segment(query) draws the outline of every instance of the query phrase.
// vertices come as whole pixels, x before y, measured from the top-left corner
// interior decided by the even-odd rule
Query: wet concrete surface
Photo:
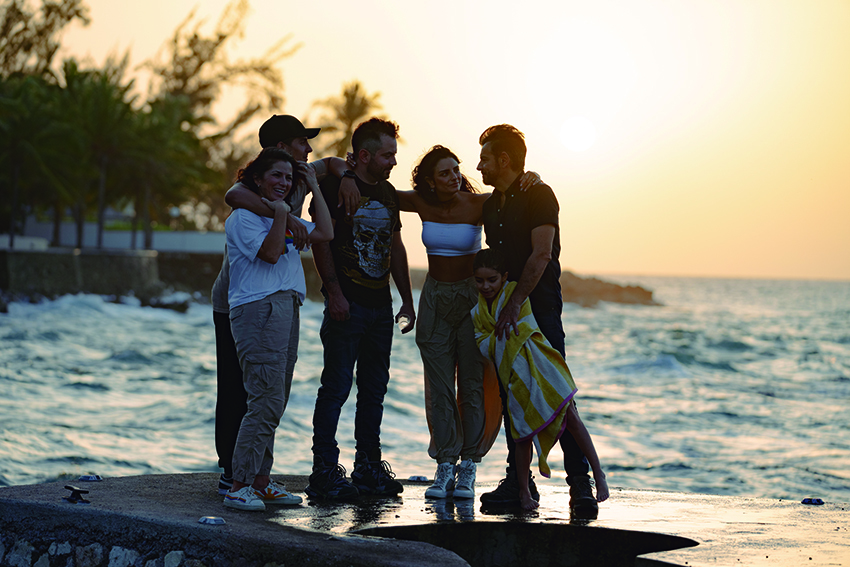
[[[16,504],[44,504],[60,510],[98,510],[220,534],[245,534],[270,533],[290,541],[302,538],[310,545],[335,546],[335,542],[360,541],[359,535],[388,536],[407,541],[411,547],[393,549],[411,564],[460,564],[437,548],[429,558],[427,542],[452,550],[472,564],[491,565],[531,564],[590,565],[717,565],[850,566],[850,505],[827,502],[820,506],[803,505],[799,500],[791,501],[619,489],[613,487],[610,499],[602,505],[595,521],[570,518],[568,486],[551,481],[538,482],[542,506],[532,513],[516,509],[484,510],[478,501],[426,500],[423,495],[428,483],[405,483],[404,493],[395,498],[366,498],[350,503],[306,502],[294,507],[268,507],[265,512],[241,512],[225,508],[216,490],[218,474],[199,473],[183,475],[154,475],[106,479],[100,483],[66,482],[0,488],[0,507],[5,515],[13,513]],[[89,490],[89,506],[63,504],[60,498],[68,494],[63,485],[73,484]],[[280,477],[290,490],[301,495],[307,483],[306,477]],[[227,523],[221,526],[198,525],[200,516],[222,516]],[[496,483],[481,483],[475,487],[478,495],[493,489]],[[532,560],[534,551],[549,549],[549,556]]]

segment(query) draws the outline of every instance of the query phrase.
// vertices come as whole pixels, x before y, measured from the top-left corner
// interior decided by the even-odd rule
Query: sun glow
[[[560,128],[559,139],[566,148],[574,152],[581,152],[590,148],[595,142],[597,138],[597,132],[595,127],[589,119],[583,116],[573,116],[565,121]]]
[[[528,69],[528,82],[529,94],[542,119],[556,134],[566,148],[578,152],[590,149],[623,105],[637,78],[637,68],[631,59],[627,48],[617,35],[593,21],[585,19],[574,19],[566,22],[554,33],[550,33],[536,50]]]

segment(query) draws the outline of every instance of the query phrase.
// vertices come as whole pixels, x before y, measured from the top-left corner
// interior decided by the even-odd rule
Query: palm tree
[[[353,131],[359,123],[375,115],[375,111],[382,109],[379,99],[381,93],[368,94],[360,82],[356,80],[344,85],[341,95],[327,98],[314,103],[311,108],[320,108],[324,110],[317,122],[323,126],[317,144],[321,148],[316,150],[320,156],[329,155],[345,158]]]
[[[69,164],[68,153],[73,146],[72,133],[66,124],[60,118],[55,104],[58,89],[39,77],[29,76],[0,80],[0,163],[4,164],[0,172],[0,181],[4,178],[9,189],[10,200],[8,204],[10,247],[14,244],[15,231],[19,221],[18,214],[22,190],[26,197],[24,201],[32,210],[41,207],[49,208],[63,206],[70,198],[64,170]]]
[[[145,237],[145,249],[152,246],[152,217],[167,217],[167,211],[192,199],[213,176],[212,170],[208,167],[207,149],[202,141],[195,134],[194,127],[198,118],[192,113],[190,101],[184,96],[164,95],[150,102],[145,110],[137,116],[137,143],[133,151],[134,163],[143,170],[130,185],[134,188],[134,208],[136,212],[135,225],[141,216]]]
[[[155,75],[149,100],[183,99],[191,116],[188,124],[208,154],[199,161],[210,164],[193,183],[193,193],[183,203],[194,211],[177,221],[200,228],[221,228],[227,209],[224,205],[222,195],[222,179],[226,184],[232,179],[228,174],[234,160],[242,163],[245,153],[243,145],[234,140],[235,132],[257,114],[275,111],[283,105],[284,81],[278,63],[296,52],[302,44],[292,42],[293,34],[284,35],[261,56],[248,59],[232,60],[229,54],[230,46],[244,35],[244,22],[250,8],[247,0],[231,0],[225,8],[212,33],[208,34],[202,30],[203,20],[196,19],[196,10],[192,11],[178,27],[157,56],[145,64]],[[225,85],[235,89],[245,96],[244,104],[228,122],[218,124],[212,114],[212,106]],[[151,203],[154,209],[163,205]]]
[[[107,202],[107,177],[110,163],[119,158],[129,145],[132,109],[131,105],[133,98],[130,94],[133,82],[121,83],[127,59],[125,55],[124,63],[108,63],[103,70],[81,70],[73,59],[67,60],[63,66],[65,108],[86,150],[88,161],[97,173],[97,247],[102,248],[105,208],[112,203]],[[77,246],[82,246],[82,229],[87,208],[86,203],[92,196],[87,187],[93,179],[79,187],[77,210]]]

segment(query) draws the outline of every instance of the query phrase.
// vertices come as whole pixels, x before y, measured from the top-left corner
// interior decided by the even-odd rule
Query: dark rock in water
[[[187,293],[179,293],[166,296],[153,297],[145,298],[141,298],[142,305],[156,308],[169,309],[181,313],[186,313],[193,301],[194,297]]]
[[[564,301],[578,304],[585,307],[593,307],[601,301],[605,301],[617,303],[646,305],[655,306],[660,304],[654,300],[652,291],[636,285],[623,286],[591,277],[583,278],[565,270],[561,275],[560,282]]]

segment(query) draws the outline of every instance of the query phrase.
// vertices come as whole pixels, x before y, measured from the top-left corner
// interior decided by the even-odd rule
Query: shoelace
[[[449,467],[438,467],[438,472],[437,477],[435,480],[435,484],[442,485],[447,484],[451,480],[453,476],[452,469]]]
[[[373,466],[371,467],[377,477],[384,476],[394,479],[396,475],[392,471],[390,464],[386,461],[381,461],[378,465],[380,466]]]
[[[335,485],[341,482],[345,482],[346,470],[343,465],[337,464],[331,471],[329,474],[329,478]]]
[[[457,484],[459,486],[471,488],[473,476],[474,469],[470,468],[460,468]]]

